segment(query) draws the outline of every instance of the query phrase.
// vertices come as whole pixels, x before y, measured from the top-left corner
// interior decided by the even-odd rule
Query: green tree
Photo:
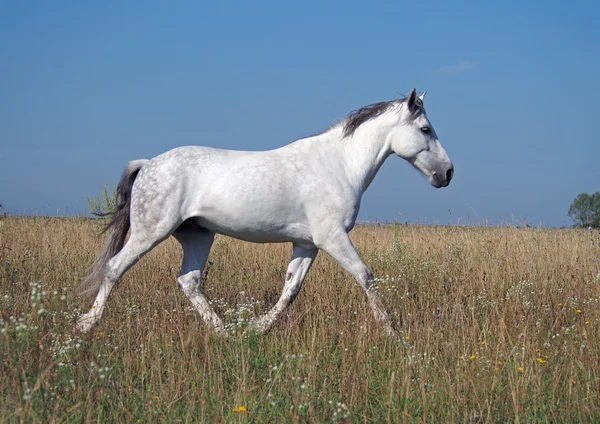
[[[98,216],[104,216],[113,213],[115,209],[116,205],[116,189],[112,189],[110,193],[106,185],[105,185],[101,194],[102,195],[96,195],[93,199],[86,197],[92,214]]]
[[[580,193],[575,199],[569,208],[568,215],[573,219],[575,227],[587,227],[600,228],[600,191],[592,194],[584,193]]]

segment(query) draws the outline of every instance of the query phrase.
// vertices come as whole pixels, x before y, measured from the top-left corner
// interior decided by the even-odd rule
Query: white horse
[[[150,250],[172,234],[183,247],[183,261],[177,283],[203,319],[218,332],[225,332],[225,327],[201,291],[202,274],[216,233],[254,242],[293,242],[293,253],[287,269],[282,295],[269,312],[253,321],[254,328],[261,332],[266,331],[295,298],[319,250],[325,251],[353,276],[365,292],[375,317],[387,331],[392,331],[388,316],[375,290],[370,290],[374,277],[358,254],[348,235],[355,224],[362,196],[387,157],[394,153],[409,162],[422,172],[436,188],[448,186],[453,175],[453,165],[424,111],[423,96],[418,97],[414,88],[408,97],[366,106],[351,113],[339,123],[317,135],[300,139],[278,149],[267,151],[235,151],[195,146],[176,148],[149,160],[135,160],[128,164],[118,185],[116,210],[108,226],[112,232],[92,272],[82,283],[86,292],[98,291],[91,310],[79,318],[77,328],[85,333],[100,319],[112,288],[125,272]],[[127,232],[131,226],[131,235],[125,244]]]

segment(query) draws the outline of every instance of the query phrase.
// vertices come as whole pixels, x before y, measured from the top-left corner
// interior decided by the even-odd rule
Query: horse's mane
[[[404,97],[388,101],[380,102],[365,106],[349,113],[341,122],[343,126],[343,137],[351,136],[361,125],[369,120],[379,116],[394,107],[398,107],[408,99]],[[405,119],[412,121],[422,114],[425,110],[421,98],[416,98],[415,107],[409,112],[409,116]]]
[[[364,123],[372,119],[381,115],[394,107],[398,107],[407,100],[407,96],[392,100],[380,102],[364,106],[351,112],[341,120],[319,133],[309,136],[298,138],[289,143],[290,144],[300,140],[324,134],[339,126],[343,126],[342,137],[343,138],[353,135],[356,130]],[[415,107],[409,113],[406,119],[412,121],[425,112],[423,101],[417,97],[415,103]]]

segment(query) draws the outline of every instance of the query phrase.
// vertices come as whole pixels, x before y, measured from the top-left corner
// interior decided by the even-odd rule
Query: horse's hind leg
[[[128,269],[132,266],[146,253],[165,238],[153,241],[146,238],[140,238],[132,235],[120,252],[110,259],[106,265],[99,290],[92,307],[88,313],[82,315],[78,320],[77,325],[77,329],[84,333],[88,331],[101,317],[105,308],[107,300],[112,289],[116,283]]]
[[[176,231],[173,235],[180,243],[183,249],[183,259],[180,274],[177,280],[178,285],[191,302],[204,321],[212,325],[218,333],[224,333],[225,329],[222,321],[213,310],[205,296],[201,292],[201,281],[202,271],[206,263],[214,238],[215,234],[207,230],[195,228],[185,227]]]
[[[293,301],[299,292],[303,282],[318,252],[317,247],[303,247],[294,243],[292,257],[287,269],[283,291],[276,305],[268,312],[254,322],[254,326],[259,332],[263,332],[267,331],[279,316]]]

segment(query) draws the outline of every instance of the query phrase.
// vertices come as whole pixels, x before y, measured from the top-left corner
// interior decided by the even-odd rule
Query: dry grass
[[[240,330],[227,340],[216,337],[203,325],[175,284],[182,252],[172,238],[157,248],[132,269],[114,291],[101,323],[85,338],[74,332],[74,317],[90,303],[71,294],[74,286],[101,248],[102,240],[95,237],[99,224],[83,219],[6,218],[0,221],[0,395],[0,421],[49,422],[93,421],[158,422],[487,422],[512,421],[561,422],[600,421],[599,360],[600,235],[597,231],[544,229],[428,227],[420,226],[358,227],[352,236],[366,262],[380,279],[379,288],[400,332],[396,339],[387,337],[374,324],[362,293],[349,276],[325,254],[320,254],[299,296],[283,319],[266,336],[245,335]],[[220,237],[211,252],[212,267],[204,289],[226,321],[242,329],[246,318],[264,311],[278,298],[291,249],[289,245],[256,245]]]

